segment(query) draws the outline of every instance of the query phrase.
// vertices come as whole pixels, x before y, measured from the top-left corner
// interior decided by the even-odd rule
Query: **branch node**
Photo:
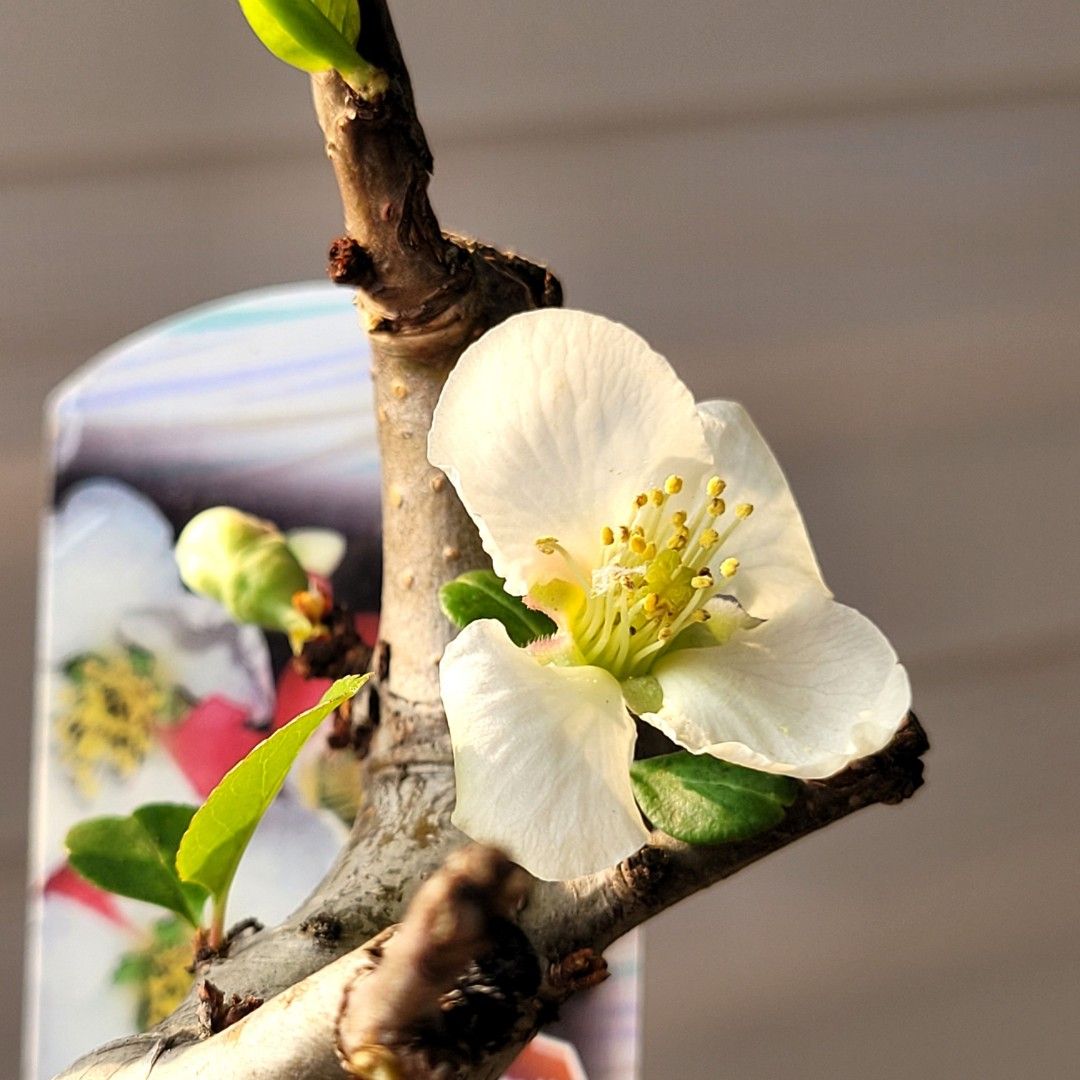
[[[357,241],[349,236],[342,236],[335,239],[330,246],[328,259],[327,274],[335,284],[368,290],[375,283],[377,276],[375,265],[370,253]]]
[[[215,1034],[233,1025],[263,1004],[263,999],[253,995],[247,995],[242,998],[236,993],[227,998],[224,992],[208,979],[204,979],[198,986],[198,998],[197,1017],[200,1028],[204,1036]]]

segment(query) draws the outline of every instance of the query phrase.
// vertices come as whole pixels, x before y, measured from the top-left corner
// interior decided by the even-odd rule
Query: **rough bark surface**
[[[818,828],[872,803],[898,803],[920,786],[926,738],[913,716],[887,749],[825,782],[806,784],[781,826],[751,840],[715,848],[690,848],[657,833],[640,853],[609,872],[570,882],[529,885],[492,855],[453,855],[466,841],[448,822],[454,799],[451,750],[439,697],[437,663],[453,629],[438,608],[437,591],[444,582],[486,562],[475,530],[444,476],[426,461],[426,436],[441,387],[462,350],[491,326],[519,311],[561,303],[560,285],[549,272],[518,257],[442,232],[426,195],[432,162],[385,1],[364,0],[360,52],[391,77],[386,95],[364,102],[333,73],[312,78],[315,107],[342,196],[347,233],[330,248],[330,277],[356,288],[361,321],[370,337],[383,473],[384,572],[380,634],[373,678],[356,704],[354,721],[365,730],[364,800],[350,839],[326,877],[296,913],[276,928],[243,932],[197,970],[197,986],[207,982],[227,999],[261,999],[266,1003],[224,1030],[208,1035],[196,990],[176,1013],[153,1031],[104,1047],[63,1074],[74,1078],[217,1077],[323,1079],[345,1073],[382,1080],[431,1076],[449,1080],[496,1078],[563,999],[603,978],[602,952],[613,940],[668,906]],[[384,955],[413,958],[403,965],[382,960]],[[416,898],[401,931],[391,931]]]

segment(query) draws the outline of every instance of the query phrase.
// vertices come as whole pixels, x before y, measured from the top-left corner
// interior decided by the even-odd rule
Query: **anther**
[[[729,557],[721,562],[719,569],[720,574],[726,578],[730,578],[734,576],[739,567],[739,560],[734,557]]]
[[[650,560],[654,558],[657,551],[656,544],[653,542],[649,542],[646,547],[643,556],[646,560]]]
[[[649,495],[646,493],[639,493],[635,499],[635,505],[637,508],[641,508],[645,506],[649,500]]]
[[[644,603],[644,610],[647,615],[652,616],[656,611],[659,604],[659,596],[656,592],[651,592],[646,595]]]
[[[630,537],[630,531],[628,527],[622,524],[619,528],[619,537],[621,542],[626,543]]]
[[[710,528],[703,531],[699,539],[699,545],[703,548],[708,548],[716,544],[719,538],[719,533],[714,529]]]
[[[703,623],[709,620],[711,616],[708,611],[701,609],[692,614],[689,621],[697,623]]]
[[[604,546],[611,546],[614,542],[614,534],[612,529],[608,526],[604,526],[602,532],[602,542]]]
[[[726,512],[726,503],[724,499],[717,497],[711,500],[708,509],[709,514],[714,517],[720,516]]]
[[[535,545],[543,554],[548,555],[554,554],[558,541],[556,537],[551,536],[536,538]]]
[[[711,573],[704,572],[697,575],[691,579],[691,584],[694,588],[701,589],[711,587],[714,582]]]
[[[683,526],[687,519],[687,513],[681,509],[672,516],[672,524],[677,528]]]
[[[653,505],[657,507],[661,506],[665,500],[665,493],[657,488],[653,488],[649,494],[649,498]]]
[[[718,476],[712,476],[707,483],[707,493],[711,498],[715,498],[722,494],[726,488],[726,482]]]
[[[672,474],[666,478],[664,485],[664,489],[666,493],[672,495],[677,494],[682,490],[684,482],[682,477],[675,474]]]
[[[658,640],[663,641],[667,641],[672,637],[673,631],[670,626],[664,626],[658,631],[657,636]]]
[[[748,518],[752,513],[754,509],[753,505],[748,503],[738,504],[735,510],[737,516],[742,519]]]
[[[635,554],[642,555],[646,551],[647,545],[642,536],[636,535],[631,536],[630,547]]]

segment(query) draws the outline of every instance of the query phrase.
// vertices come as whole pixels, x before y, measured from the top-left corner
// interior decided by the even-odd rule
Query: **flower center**
[[[723,495],[727,483],[717,475],[709,478],[695,499],[683,495],[685,484],[681,476],[671,475],[662,486],[637,495],[625,524],[603,526],[601,536],[605,555],[586,582],[576,570],[575,574],[586,600],[569,614],[566,627],[585,663],[603,667],[621,680],[646,674],[658,657],[684,630],[710,620],[709,604],[738,570],[739,560],[725,551],[734,530],[754,511],[750,503],[737,504],[730,515]],[[536,542],[542,553],[562,555],[572,571],[575,566],[554,537],[540,537]]]
[[[154,675],[152,658],[137,649],[104,655],[96,654],[81,657],[67,665],[65,670],[71,682],[67,704],[56,722],[60,756],[80,791],[87,796],[95,795],[102,769],[107,768],[120,777],[129,776],[146,756],[152,745],[154,729],[165,717],[169,696]]]

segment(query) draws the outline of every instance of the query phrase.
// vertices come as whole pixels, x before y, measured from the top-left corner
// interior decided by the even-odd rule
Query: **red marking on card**
[[[249,723],[249,710],[222,696],[212,695],[197,703],[180,723],[159,730],[160,742],[174,759],[199,795],[205,798],[227,772],[265,737],[266,732],[252,728]]]
[[[127,930],[134,929],[120,909],[114,897],[84,879],[66,863],[48,877],[43,887],[44,895],[62,896],[75,901],[117,925]]]
[[[539,1034],[517,1058],[504,1076],[504,1080],[588,1080],[580,1059],[573,1045],[562,1040]]]

